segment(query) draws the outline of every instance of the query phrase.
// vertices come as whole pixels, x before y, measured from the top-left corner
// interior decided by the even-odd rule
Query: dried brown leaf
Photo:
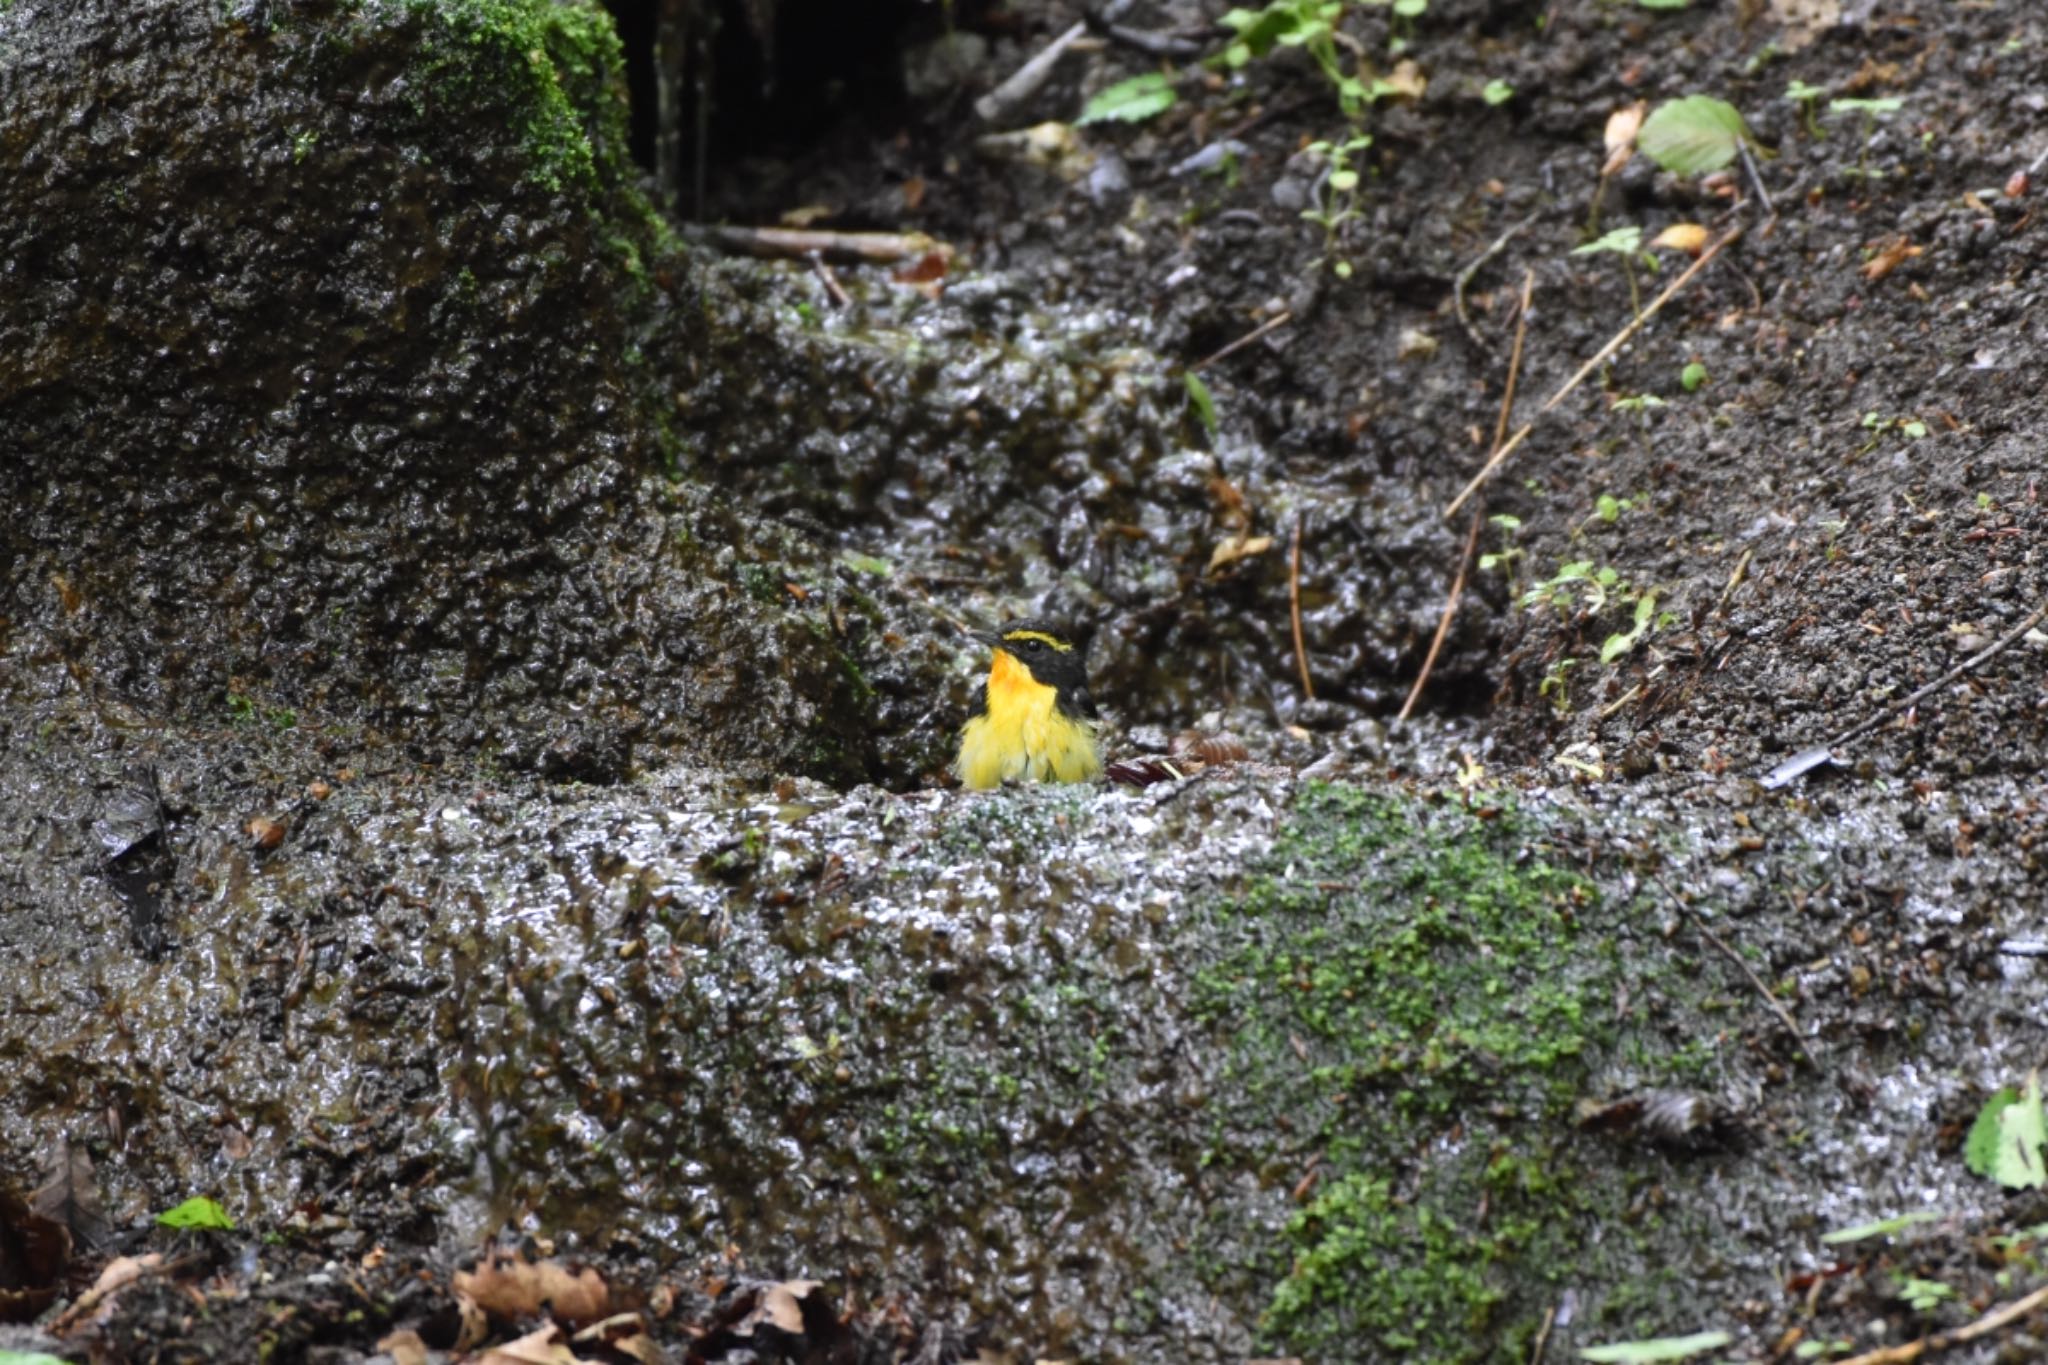
[[[1164,781],[1182,779],[1197,771],[1200,765],[1194,761],[1176,762],[1159,755],[1144,755],[1112,761],[1105,766],[1104,775],[1108,781],[1142,788]]]
[[[377,1350],[392,1357],[396,1365],[429,1365],[430,1357],[429,1350],[417,1332],[408,1329],[393,1332],[376,1343]]]
[[[45,1183],[32,1192],[29,1201],[37,1214],[62,1224],[70,1230],[75,1245],[94,1246],[105,1240],[108,1225],[98,1193],[93,1164],[86,1148],[61,1136],[57,1141],[45,1170]]]
[[[800,1335],[804,1330],[802,1302],[822,1282],[806,1280],[792,1280],[769,1285],[764,1290],[753,1320],[759,1322],[764,1321],[791,1335]]]
[[[531,1263],[511,1254],[493,1253],[473,1272],[458,1272],[454,1278],[454,1291],[471,1299],[486,1312],[501,1318],[514,1319],[535,1316],[545,1307],[565,1324],[580,1325],[605,1317],[609,1311],[609,1288],[595,1269],[571,1270],[555,1260]]]
[[[508,1343],[490,1348],[477,1358],[476,1365],[579,1365],[579,1358],[570,1348],[558,1326],[551,1323],[527,1335]]]
[[[1236,561],[1265,553],[1273,547],[1273,538],[1266,536],[1235,538],[1218,543],[1213,550],[1207,568],[1207,572],[1214,573]]]
[[[1679,223],[1668,226],[1648,243],[1653,248],[1665,248],[1683,251],[1696,256],[1703,250],[1709,238],[1709,230],[1702,225],[1691,223]]]
[[[640,1362],[644,1365],[662,1365],[667,1356],[648,1333],[641,1315],[636,1312],[626,1312],[612,1316],[578,1331],[571,1340],[578,1347],[595,1346]]]
[[[1796,52],[1811,43],[1820,32],[1840,22],[1840,0],[1768,0],[1768,15],[1772,21],[1782,26],[1783,32],[1778,39],[1778,47],[1788,54]]]
[[[1873,282],[1882,280],[1907,260],[1920,256],[1924,250],[1921,246],[1912,244],[1902,235],[1895,235],[1882,244],[1875,255],[1860,268],[1865,279]]]
[[[1240,762],[1250,757],[1247,747],[1234,736],[1227,733],[1210,735],[1190,730],[1177,733],[1169,743],[1169,755],[1177,760],[1189,758],[1202,765],[1218,765]]]
[[[1607,155],[1600,174],[1604,178],[1613,175],[1626,165],[1633,153],[1636,136],[1648,112],[1647,102],[1640,101],[1612,112],[1606,124],[1603,139]]]
[[[1413,59],[1401,59],[1382,81],[1386,93],[1398,98],[1420,99],[1427,91],[1427,78]]]

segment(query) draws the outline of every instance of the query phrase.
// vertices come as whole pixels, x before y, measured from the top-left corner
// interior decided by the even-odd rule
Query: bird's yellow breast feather
[[[964,729],[955,769],[966,788],[986,789],[1017,780],[1072,782],[1087,780],[1100,772],[1102,766],[1092,723],[1061,713],[1056,706],[1057,688],[1038,682],[1027,668],[1006,651],[997,650],[988,680],[986,712],[969,720]]]

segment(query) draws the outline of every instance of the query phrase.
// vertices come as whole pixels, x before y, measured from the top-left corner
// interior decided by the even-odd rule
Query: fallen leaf
[[[70,1230],[74,1244],[86,1247],[94,1246],[105,1240],[108,1226],[99,1198],[93,1164],[86,1148],[61,1136],[56,1142],[45,1172],[45,1183],[31,1193],[30,1202],[36,1213],[60,1223]]]
[[[1159,755],[1142,755],[1109,762],[1104,769],[1104,776],[1109,781],[1142,788],[1164,781],[1183,779],[1201,766],[1196,762],[1177,763]]]
[[[1778,40],[1778,48],[1787,53],[1794,53],[1811,43],[1822,30],[1835,26],[1840,20],[1840,0],[1768,0],[1768,17],[1784,29]]]
[[[1884,279],[1905,261],[1923,255],[1924,248],[1910,243],[1904,235],[1894,235],[1879,247],[1875,255],[1860,268],[1865,279],[1874,282]]]
[[[399,1330],[388,1335],[376,1343],[377,1350],[392,1357],[396,1365],[429,1365],[430,1358],[428,1349],[418,1333],[410,1330]]]
[[[1702,225],[1690,223],[1671,224],[1648,243],[1653,248],[1665,248],[1683,251],[1696,256],[1702,251],[1708,239],[1708,230]]]
[[[592,1268],[573,1271],[555,1260],[530,1263],[515,1255],[492,1253],[472,1272],[457,1272],[452,1283],[457,1294],[466,1296],[488,1314],[507,1319],[529,1318],[541,1312],[544,1306],[563,1322],[576,1326],[604,1318],[609,1310],[609,1290],[603,1278]]]
[[[1383,93],[1399,98],[1419,99],[1426,93],[1427,79],[1413,59],[1403,59],[1397,63],[1389,75],[1377,82]]]
[[[1245,745],[1234,736],[1226,733],[1212,735],[1190,730],[1177,733],[1169,742],[1169,753],[1174,759],[1191,758],[1202,764],[1212,765],[1242,762],[1250,755]]]
[[[161,1253],[150,1253],[139,1257],[117,1257],[104,1268],[92,1288],[78,1298],[49,1328],[53,1335],[62,1336],[75,1324],[92,1314],[121,1289],[146,1275],[159,1271],[164,1263]]]
[[[916,212],[921,206],[927,193],[927,183],[922,177],[912,176],[905,180],[900,187],[904,208],[910,212]]]
[[[755,1322],[764,1321],[791,1335],[801,1335],[804,1330],[802,1300],[821,1285],[821,1281],[795,1280],[772,1284],[765,1289],[754,1317]]]
[[[11,1192],[0,1192],[0,1322],[31,1323],[54,1299],[71,1259],[72,1233],[62,1222],[31,1209],[28,1203]]]
[[[1612,112],[1606,123],[1603,138],[1607,156],[1600,173],[1603,178],[1613,175],[1626,165],[1633,153],[1636,136],[1647,114],[1648,106],[1646,101],[1639,101]]]
[[[560,1328],[551,1323],[525,1336],[508,1343],[488,1349],[477,1360],[476,1365],[578,1365],[578,1358],[563,1338]]]
[[[809,228],[822,221],[830,220],[838,215],[838,210],[832,206],[813,204],[789,210],[780,215],[778,221],[781,226],[800,229]]]
[[[1213,550],[1206,571],[1212,574],[1238,560],[1262,554],[1271,549],[1274,543],[1270,536],[1236,538],[1218,543]]]
[[[571,1340],[577,1346],[594,1345],[648,1365],[657,1365],[666,1358],[660,1347],[648,1334],[643,1320],[638,1312],[627,1312],[612,1316],[578,1331]]]

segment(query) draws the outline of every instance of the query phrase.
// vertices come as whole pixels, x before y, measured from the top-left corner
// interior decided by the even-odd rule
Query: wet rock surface
[[[1101,176],[986,159],[938,75],[914,129],[849,124],[814,158],[723,184],[724,213],[762,222],[803,198],[941,236],[971,254],[938,300],[874,271],[767,267],[678,250],[623,183],[608,31],[581,5],[161,6],[146,12],[21,1],[0,9],[1,145],[25,172],[0,184],[0,483],[11,499],[0,638],[0,1197],[76,1147],[107,1215],[92,1251],[168,1250],[233,1295],[150,1282],[56,1348],[125,1358],[356,1358],[396,1327],[450,1346],[448,1273],[486,1237],[528,1235],[600,1267],[676,1352],[750,1353],[718,1308],[755,1277],[823,1279],[850,1352],[1142,1360],[1501,1359],[1716,1326],[1743,1360],[1810,1343],[1841,1355],[1962,1323],[2037,1284],[2038,1200],[1969,1176],[1957,1149],[1983,1098],[2039,1061],[2042,927],[2040,647],[2032,636],[1782,791],[1754,780],[2020,625],[2039,601],[2033,220],[2017,168],[2043,51],[2031,17],[1963,8],[1797,34],[1713,12],[1557,11],[1535,32],[1487,4],[1438,3],[1404,36],[1374,7],[1346,20],[1363,52],[1402,37],[1428,88],[1375,108],[1362,211],[1328,231],[1297,216],[1323,190],[1301,144],[1341,123],[1315,72],[1279,58],[1147,125],[1079,130]],[[1523,270],[1537,277],[1519,421],[1629,318],[1628,285],[1609,256],[1577,256],[1610,109],[1697,90],[1734,99],[1768,145],[1776,218],[1635,164],[1606,189],[1603,224],[1747,223],[1741,239],[1532,435],[1491,489],[1472,581],[1416,728],[1386,725],[1425,651],[1467,530],[1441,514],[1491,439]],[[963,793],[931,788],[972,672],[957,631],[1028,603],[1094,623],[1097,684],[1139,748],[1194,720],[1239,731],[1259,762],[1152,786]],[[1150,61],[1117,44],[1073,56],[1014,124],[1056,116]],[[1840,96],[1900,94],[1902,111],[1813,134],[1782,86],[1795,76]],[[1049,5],[989,34],[991,82],[1075,17]],[[1203,369],[1222,420],[1208,433],[1175,373],[1285,312],[1288,321]],[[221,1200],[240,1232],[171,1234],[150,1216],[198,1192]],[[1822,1233],[1918,1209],[1938,1219],[1843,1248]],[[1295,579],[1315,700],[1303,696],[1287,618]],[[2029,1351],[2025,1323],[1943,1357]],[[1134,19],[1166,28],[1205,17],[1166,3]]]

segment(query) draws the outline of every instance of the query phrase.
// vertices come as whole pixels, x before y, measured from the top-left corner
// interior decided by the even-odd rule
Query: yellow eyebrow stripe
[[[1060,652],[1071,652],[1072,646],[1042,632],[1029,630],[1018,630],[1009,633],[1002,637],[1005,643],[1036,640]]]

